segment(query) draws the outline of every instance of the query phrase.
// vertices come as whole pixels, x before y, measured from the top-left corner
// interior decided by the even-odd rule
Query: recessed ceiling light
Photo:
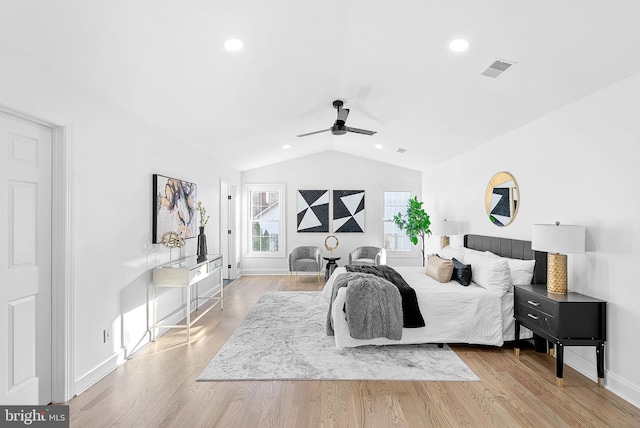
[[[380,144],[375,144],[374,148],[375,147],[377,149],[381,149],[384,147]]]
[[[225,41],[224,46],[226,50],[233,52],[241,50],[243,48],[243,44],[242,40],[236,38],[232,38]]]
[[[456,39],[452,41],[451,41],[449,45],[449,48],[453,51],[458,52],[462,52],[467,50],[469,46],[469,42],[467,40],[463,39]]]
[[[286,144],[282,146],[283,149],[287,149],[291,148],[291,145],[290,144]]]

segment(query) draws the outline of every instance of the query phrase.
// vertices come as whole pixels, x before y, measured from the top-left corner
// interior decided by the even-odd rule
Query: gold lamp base
[[[551,293],[560,294],[567,294],[568,287],[567,286],[567,256],[563,254],[556,254],[548,253],[547,280],[547,291]]]
[[[450,240],[449,236],[445,235],[441,236],[441,249],[444,248],[450,244]]]

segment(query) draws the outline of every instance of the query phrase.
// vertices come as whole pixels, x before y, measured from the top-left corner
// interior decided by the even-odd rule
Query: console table
[[[152,318],[151,340],[156,341],[157,328],[186,328],[187,340],[190,341],[190,327],[214,307],[215,303],[203,311],[196,317],[192,319],[191,314],[191,305],[195,302],[195,310],[198,310],[200,300],[213,300],[219,302],[222,311],[223,307],[222,255],[208,255],[205,260],[198,261],[197,256],[188,257],[153,269]],[[166,287],[184,288],[186,292],[186,303],[170,314],[158,321],[156,312],[157,298],[157,289]],[[220,292],[212,297],[200,297],[198,291],[198,282],[216,273],[219,275]],[[165,320],[186,307],[186,325],[174,325],[162,324]],[[195,284],[195,293],[192,299],[191,289]]]
[[[564,346],[595,346],[596,351],[598,386],[604,378],[604,343],[606,339],[606,302],[570,291],[567,295],[548,293],[545,285],[527,285],[525,286],[514,286],[514,308],[516,344],[514,350],[519,355],[520,324],[524,326],[556,347],[556,384],[561,387],[563,383],[563,362]]]

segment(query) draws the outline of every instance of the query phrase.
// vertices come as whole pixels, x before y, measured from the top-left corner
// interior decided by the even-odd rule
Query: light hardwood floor
[[[201,371],[234,331],[261,295],[268,291],[320,290],[323,284],[316,283],[316,276],[302,277],[290,285],[288,276],[252,276],[239,278],[225,289],[224,312],[214,308],[192,330],[192,342],[186,344],[184,331],[172,330],[141,350],[128,361],[88,390],[69,402],[72,427],[376,427],[587,427],[640,426],[640,410],[570,368],[565,366],[564,388],[555,386],[555,360],[549,355],[523,349],[518,359],[510,347],[451,346],[455,351],[480,378],[480,382],[286,381],[224,382],[194,382]]]

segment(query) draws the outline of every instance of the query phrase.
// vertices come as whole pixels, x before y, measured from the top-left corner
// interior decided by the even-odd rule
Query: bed
[[[513,286],[509,283],[508,287],[501,289],[486,288],[473,282],[467,286],[463,286],[454,280],[443,284],[425,273],[425,267],[400,267],[394,268],[414,290],[425,326],[417,328],[402,328],[402,337],[398,340],[379,337],[368,339],[356,339],[351,336],[344,311],[348,286],[333,291],[336,278],[347,271],[345,267],[339,267],[333,273],[327,282],[322,292],[323,297],[331,304],[330,315],[337,348],[378,345],[433,343],[461,343],[498,346],[515,339],[515,327],[513,315]],[[480,266],[479,257],[500,259],[493,264],[508,262],[509,266],[516,265],[518,260],[531,261],[526,263],[534,268],[531,274],[531,283],[546,283],[546,253],[531,250],[531,242],[511,239],[476,235],[465,235],[463,248],[457,249],[451,248],[441,253],[465,258]],[[530,338],[533,334],[525,329],[521,329],[520,338]],[[518,276],[512,270],[513,278]],[[335,299],[331,302],[333,292]]]

